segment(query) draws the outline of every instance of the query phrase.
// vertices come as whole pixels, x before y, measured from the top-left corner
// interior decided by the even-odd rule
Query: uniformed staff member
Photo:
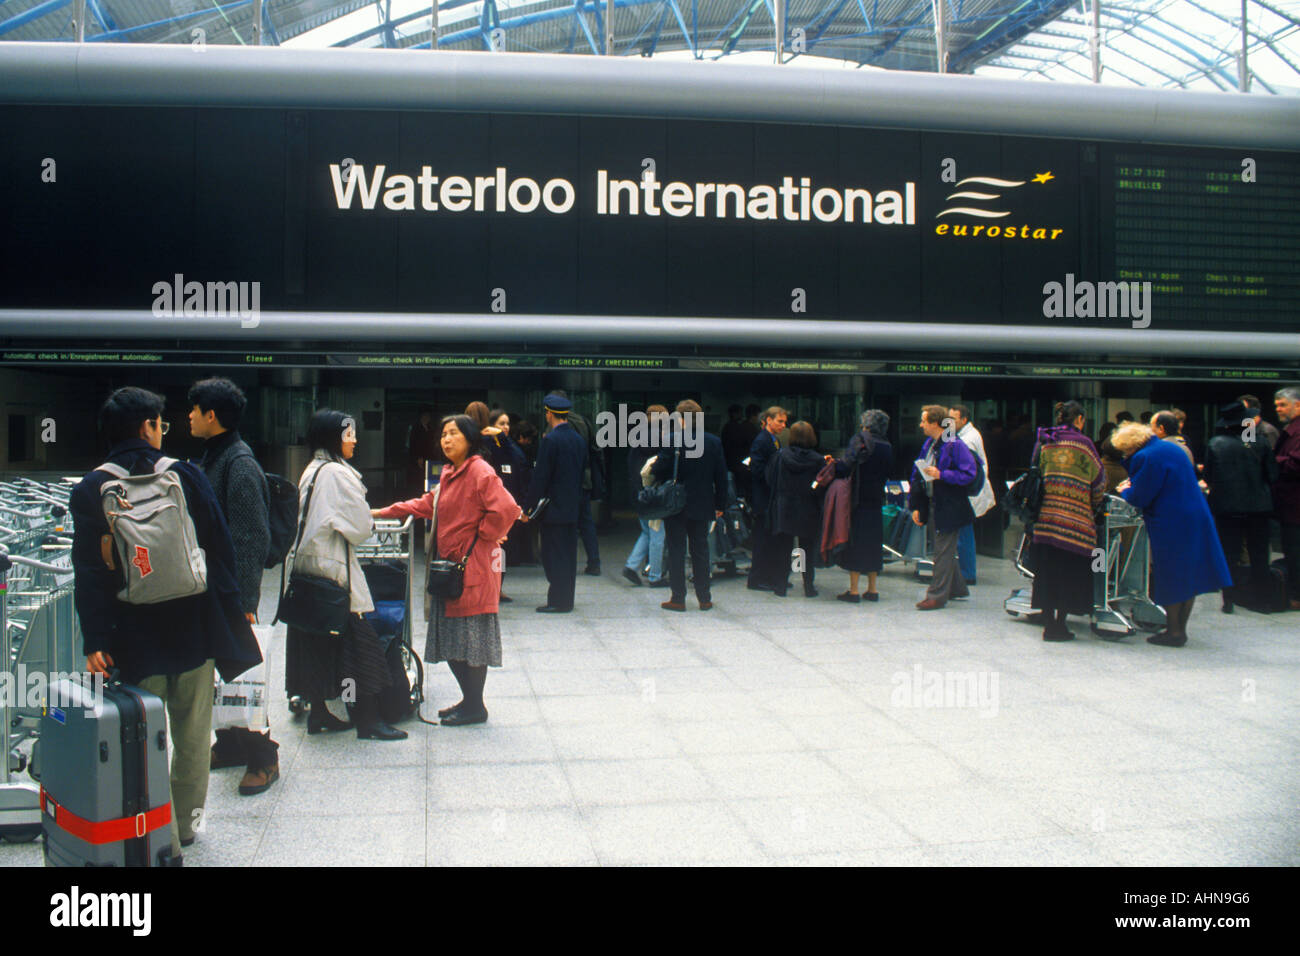
[[[577,533],[584,472],[587,461],[587,444],[567,420],[573,404],[566,397],[550,394],[544,401],[548,431],[540,442],[536,464],[526,498],[529,513],[543,497],[551,500],[541,513],[541,560],[549,585],[547,603],[535,609],[543,613],[567,613],[573,609],[577,569]]]

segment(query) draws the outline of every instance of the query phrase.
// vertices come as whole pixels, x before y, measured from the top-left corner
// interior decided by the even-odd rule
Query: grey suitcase
[[[163,700],[150,692],[115,681],[98,683],[92,675],[82,674],[58,680],[50,689],[50,700],[41,722],[41,815],[46,866],[180,866],[180,857],[172,856],[170,824],[171,818],[166,722]]]

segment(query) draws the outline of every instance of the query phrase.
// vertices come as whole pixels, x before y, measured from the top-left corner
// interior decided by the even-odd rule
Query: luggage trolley
[[[48,695],[37,703],[14,699],[14,694],[26,696],[29,684],[26,675],[34,672],[46,675],[46,693],[58,674],[81,670],[75,658],[81,648],[73,598],[72,571],[67,546],[42,544],[34,553],[40,557],[53,557],[42,552],[52,549],[64,551],[53,559],[56,563],[11,553],[0,546],[0,664],[11,683],[0,695],[0,726],[3,730],[3,745],[0,749],[0,837],[12,843],[29,842],[41,833],[41,812],[38,787],[30,783],[13,779],[26,768],[34,779],[39,779],[37,751],[34,744],[31,761],[19,748],[23,742],[36,736],[39,718],[48,700]]]
[[[914,574],[920,580],[929,580],[933,575],[932,541],[928,523],[926,527],[916,526],[907,507],[907,497],[910,490],[910,481],[889,480],[885,486],[885,502],[882,506],[884,537],[882,544],[882,560],[885,565],[914,561]]]
[[[1100,636],[1116,639],[1132,635],[1138,628],[1154,632],[1164,628],[1166,621],[1165,611],[1149,598],[1149,577],[1150,559],[1149,542],[1141,511],[1117,495],[1106,495],[1098,527],[1104,553],[1104,570],[1094,573],[1094,600],[1091,629]],[[1014,590],[1004,603],[1006,613],[1016,616],[1036,613],[1031,604],[1032,588],[1022,588]],[[1031,529],[1027,527],[1016,553],[1015,564],[1022,574],[1032,579],[1033,571],[1027,564]]]
[[[412,706],[418,708],[423,700],[423,665],[412,645],[412,597],[415,590],[414,537],[415,519],[408,515],[404,520],[390,519],[375,519],[373,536],[355,549],[375,605],[375,610],[365,615],[380,637],[398,640],[402,663],[410,685]]]

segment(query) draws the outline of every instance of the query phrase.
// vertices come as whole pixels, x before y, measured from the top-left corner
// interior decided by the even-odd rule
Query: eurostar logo
[[[946,207],[936,214],[936,219],[947,217],[967,217],[978,220],[1001,220],[1012,215],[1012,209],[999,207],[1012,204],[1002,201],[1007,198],[1020,199],[1016,191],[1029,184],[1044,186],[1056,179],[1051,170],[1036,173],[1031,179],[1008,179],[990,176],[978,176],[968,177],[955,183],[956,190],[945,198]],[[1058,227],[1023,223],[1013,225],[956,222],[941,222],[933,228],[937,236],[949,238],[994,238],[1051,241],[1058,239],[1066,230]]]

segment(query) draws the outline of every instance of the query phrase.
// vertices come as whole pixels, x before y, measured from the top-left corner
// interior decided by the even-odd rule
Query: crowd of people
[[[210,746],[214,673],[230,681],[263,659],[255,635],[264,569],[282,561],[289,580],[340,591],[341,624],[331,629],[286,620],[286,692],[307,702],[309,735],[354,730],[360,740],[392,741],[407,735],[386,718],[380,702],[394,679],[369,615],[376,607],[354,549],[372,536],[375,519],[414,516],[432,523],[424,548],[429,565],[452,569],[457,587],[426,595],[425,661],[447,663],[463,698],[438,712],[445,727],[484,723],[486,671],[503,663],[499,614],[508,568],[533,561],[533,529],[549,591],[538,613],[561,614],[574,610],[579,540],[586,552],[585,574],[601,574],[591,502],[605,495],[606,476],[591,426],[560,390],[545,396],[545,431],[478,401],[436,423],[426,408],[411,433],[412,481],[435,459],[441,463],[433,489],[376,509],[369,502],[361,473],[350,464],[358,442],[355,421],[346,411],[316,410],[306,433],[313,456],[297,481],[298,519],[291,549],[272,554],[272,485],[238,430],[246,399],[234,382],[218,378],[196,382],[188,394],[190,433],[205,442],[202,457],[192,464],[163,456],[163,397],[137,387],[118,388],[103,405],[99,424],[109,449],[105,464],[87,474],[73,492],[75,597],[89,672],[116,672],[165,700],[174,748],[171,769],[174,852],[192,843],[213,768],[244,765],[240,794],[262,794],[279,778],[277,745],[266,728],[226,729]],[[1281,431],[1262,420],[1260,400],[1247,395],[1224,408],[1200,463],[1185,440],[1178,410],[1160,411],[1141,421],[1124,412],[1090,439],[1083,407],[1069,400],[1055,405],[1052,425],[1037,429],[1028,459],[1041,477],[1042,496],[1030,533],[1033,597],[1048,641],[1070,640],[1069,615],[1088,615],[1095,605],[1097,513],[1107,493],[1120,496],[1143,513],[1152,548],[1151,598],[1165,608],[1167,627],[1149,641],[1181,647],[1196,595],[1222,590],[1224,612],[1257,601],[1278,579],[1269,565],[1270,521],[1279,520],[1285,561],[1283,609],[1300,610],[1300,386],[1279,389],[1273,400]],[[817,597],[816,566],[836,566],[849,574],[840,602],[878,601],[887,485],[898,471],[886,412],[868,408],[840,456],[820,452],[816,428],[779,407],[731,409],[720,436],[705,434],[695,454],[685,455],[687,422],[702,419],[702,407],[690,398],[646,409],[652,423],[667,418],[664,444],[628,450],[630,493],[674,481],[680,490],[675,507],[639,520],[639,534],[621,572],[630,585],[668,588],[664,611],[687,611],[687,557],[698,609],[713,608],[709,529],[740,498],[752,517],[747,588],[787,597],[792,572],[801,574],[804,596]],[[925,438],[910,471],[906,515],[933,538],[933,578],[917,609],[931,612],[967,595],[976,581],[974,524],[997,500],[987,449],[966,405],[925,405],[916,424]],[[206,557],[206,591],[153,604],[129,603],[99,490],[114,475],[146,476],[167,471],[178,474],[195,538]],[[329,709],[335,699],[346,704],[348,720]]]

